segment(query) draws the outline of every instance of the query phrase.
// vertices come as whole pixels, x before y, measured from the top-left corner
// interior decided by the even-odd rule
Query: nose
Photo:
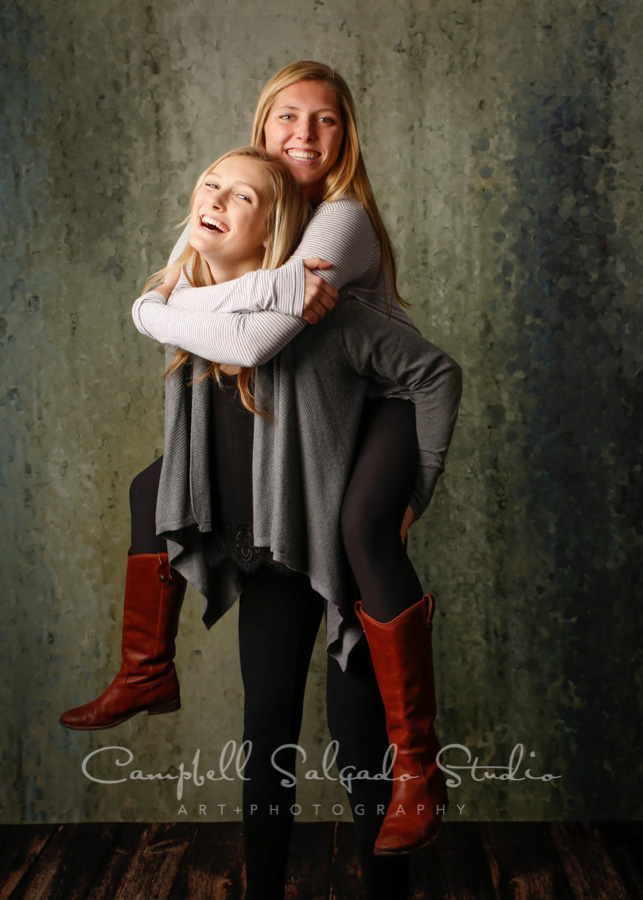
[[[297,124],[298,125],[297,134],[298,139],[304,142],[314,139],[315,135],[315,119],[312,117],[308,117],[301,115]]]
[[[214,208],[222,210],[225,210],[225,191],[219,188],[214,191],[211,202],[213,207]]]

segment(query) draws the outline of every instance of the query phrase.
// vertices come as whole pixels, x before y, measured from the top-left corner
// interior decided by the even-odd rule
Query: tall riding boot
[[[386,726],[390,743],[396,751],[393,767],[393,783],[392,798],[374,848],[375,855],[395,855],[413,852],[429,844],[437,835],[447,801],[444,777],[435,760],[440,748],[434,729],[436,707],[431,638],[434,598],[427,593],[422,599],[388,623],[381,623],[368,616],[357,602],[356,611],[365,632],[386,714]]]
[[[170,567],[167,553],[128,556],[124,606],[122,640],[122,662],[119,672],[108,688],[93,701],[63,713],[59,722],[67,728],[78,730],[98,730],[112,727],[140,712],[147,711],[150,715],[174,711],[180,708],[180,691],[174,663],[175,643],[180,612],[186,588],[186,582],[182,575]]]

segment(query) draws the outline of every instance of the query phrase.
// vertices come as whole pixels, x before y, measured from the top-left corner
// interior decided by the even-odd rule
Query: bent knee
[[[139,506],[147,501],[156,504],[160,480],[162,461],[161,457],[141,472],[137,474],[131,482],[129,492],[130,504],[133,506]]]
[[[399,542],[399,536],[401,524],[401,517],[388,511],[362,504],[355,504],[349,501],[343,504],[340,521],[342,538],[349,560],[353,557],[375,557],[393,542]]]

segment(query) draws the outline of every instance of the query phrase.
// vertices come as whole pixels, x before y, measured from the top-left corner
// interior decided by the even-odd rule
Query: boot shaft
[[[128,557],[124,605],[121,651],[124,665],[129,669],[137,669],[147,664],[153,664],[156,669],[172,662],[175,654],[175,642],[182,603],[186,587],[185,579],[179,572],[171,568],[167,554],[143,554]]]
[[[357,611],[364,628],[386,714],[387,730],[390,742],[413,752],[415,746],[424,747],[429,743],[437,746],[434,729],[436,703],[431,634],[431,622],[434,604],[431,594],[426,596],[389,623],[380,623],[364,613],[359,603]]]

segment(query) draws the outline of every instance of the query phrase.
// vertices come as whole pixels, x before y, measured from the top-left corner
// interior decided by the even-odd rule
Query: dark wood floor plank
[[[601,840],[590,824],[581,822],[552,822],[549,827],[552,841],[566,875],[574,898],[597,900],[632,900],[619,877]]]
[[[572,900],[573,896],[557,854],[551,843],[548,825],[544,823],[506,823],[482,823],[480,829],[496,894],[498,900],[542,900],[549,897],[558,900]]]
[[[100,896],[108,900],[167,900],[171,892],[184,858],[196,836],[197,826],[191,823],[154,823],[146,827],[141,835],[139,844],[114,892],[110,895],[106,894]]]
[[[643,822],[599,822],[592,825],[597,837],[602,843],[629,897],[634,898],[643,898]]]
[[[7,900],[34,863],[43,851],[49,841],[53,839],[60,826],[53,824],[46,825],[0,825],[0,900]]]
[[[331,874],[332,870],[335,824],[331,822],[301,822],[294,825],[289,856],[285,894],[285,900],[326,900],[330,896]]]
[[[11,900],[40,900],[83,900],[89,893],[97,871],[113,853],[113,831],[119,826],[83,823],[61,825],[11,895]]]
[[[48,900],[81,900],[90,894],[100,872],[109,865],[124,834],[120,823],[80,823],[66,825],[65,829],[67,840],[62,848],[56,841],[57,858],[50,861],[55,867],[55,873],[50,883]]]
[[[96,871],[94,882],[87,900],[112,900],[116,895],[120,885],[138,850],[143,840],[149,825],[145,823],[123,823],[118,826],[110,852],[104,860],[101,869]]]
[[[242,877],[243,859],[243,837],[241,824],[233,823],[202,823],[197,826],[197,833],[183,860],[182,865],[169,896],[168,900],[239,900],[243,893]]]
[[[413,900],[495,900],[495,892],[478,823],[444,823],[435,843],[413,855],[411,862],[412,890],[410,895]]]

